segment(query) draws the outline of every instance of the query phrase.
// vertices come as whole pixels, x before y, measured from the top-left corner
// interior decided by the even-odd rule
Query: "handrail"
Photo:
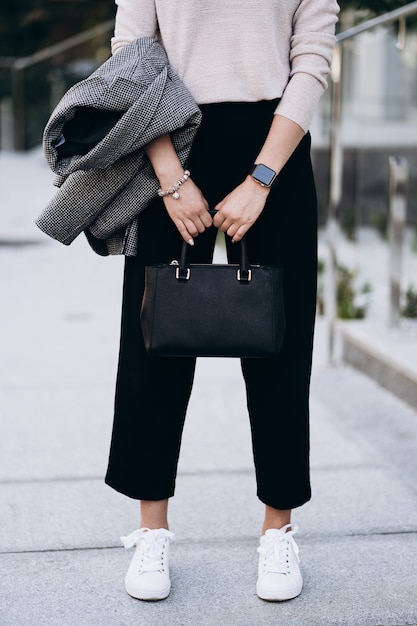
[[[381,25],[386,25],[398,20],[403,27],[403,36],[405,32],[405,17],[417,13],[417,0],[404,6],[364,22],[346,30],[336,36],[336,43],[333,54],[332,70],[331,74],[333,80],[330,143],[330,174],[329,197],[327,225],[327,237],[329,253],[329,260],[327,268],[326,313],[328,321],[328,332],[327,359],[329,363],[335,363],[335,342],[337,313],[336,290],[337,255],[336,244],[338,225],[337,215],[341,199],[343,168],[343,149],[341,135],[341,116],[342,88],[341,84],[342,66],[342,50],[344,41]],[[401,50],[403,45],[397,47]]]
[[[68,38],[61,42],[47,47],[27,57],[21,57],[15,60],[12,60],[10,67],[17,70],[21,70],[66,51],[72,48],[83,44],[97,36],[104,34],[113,28],[114,24],[114,20],[107,20],[83,32],[69,38]]]
[[[417,12],[417,0],[404,6],[384,14],[368,20],[346,30],[336,36],[337,44],[380,25],[384,25],[406,17]]]
[[[11,94],[11,100],[6,106],[7,123],[3,124],[3,128],[7,128],[5,145],[10,145],[16,150],[24,150],[26,145],[26,137],[25,108],[26,104],[25,97],[25,70],[43,62],[47,62],[55,57],[100,38],[106,37],[114,29],[114,20],[106,20],[89,29],[43,49],[31,55],[23,57],[0,57],[0,70],[7,70],[10,76]],[[51,77],[50,93],[52,94],[54,89],[52,74],[45,73],[46,80]],[[54,102],[58,96],[54,92]],[[57,81],[60,89],[62,84]]]

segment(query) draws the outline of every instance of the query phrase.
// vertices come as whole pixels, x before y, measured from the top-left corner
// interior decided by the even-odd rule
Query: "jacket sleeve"
[[[293,19],[293,31],[291,39],[290,56],[290,78],[276,112],[292,120],[307,131],[321,95],[327,87],[326,77],[329,72],[333,46],[335,42],[334,34],[339,8],[336,0],[301,0]]]
[[[156,14],[155,0],[115,0],[117,7],[114,36],[111,40],[111,46],[113,55],[118,50],[133,40],[143,37],[157,38],[158,34],[158,24]]]

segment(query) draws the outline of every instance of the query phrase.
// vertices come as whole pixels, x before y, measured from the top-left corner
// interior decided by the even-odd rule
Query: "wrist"
[[[162,188],[169,187],[175,182],[183,176],[185,169],[179,162],[178,165],[167,167],[160,169],[154,171]]]
[[[246,178],[246,181],[250,188],[256,191],[258,194],[267,197],[271,189],[270,187],[264,186],[257,182],[249,173]]]
[[[180,177],[172,184],[166,188],[160,188],[157,193],[159,197],[163,198],[171,195],[175,199],[180,199],[179,189],[190,177],[190,170],[184,169]]]

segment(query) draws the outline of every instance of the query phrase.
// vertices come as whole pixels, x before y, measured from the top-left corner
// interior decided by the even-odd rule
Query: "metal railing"
[[[23,150],[39,145],[43,128],[53,108],[68,88],[88,75],[110,55],[109,40],[115,21],[109,20],[81,33],[26,57],[18,58],[0,57],[0,114],[1,118],[0,135],[0,147],[4,149]]]
[[[400,8],[366,21],[338,34],[336,38],[331,71],[332,83],[332,93],[330,143],[330,174],[329,197],[327,220],[327,237],[329,253],[327,268],[326,314],[328,321],[328,361],[334,364],[335,354],[335,340],[337,316],[337,252],[338,212],[340,206],[342,195],[343,163],[343,146],[341,133],[342,109],[343,44],[361,34],[377,27],[399,22],[398,38],[396,46],[399,51],[403,50],[405,46],[406,28],[406,17],[417,14],[417,0]]]

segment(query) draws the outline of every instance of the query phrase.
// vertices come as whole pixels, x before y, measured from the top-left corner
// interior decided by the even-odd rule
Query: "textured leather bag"
[[[240,244],[241,250],[240,264],[188,264],[188,245],[184,241],[180,262],[175,260],[166,265],[146,266],[145,271],[145,289],[140,314],[142,331],[147,352],[152,356],[211,356],[234,357],[274,357],[278,355],[282,343],[285,327],[285,320],[282,291],[283,283],[283,271],[278,267],[249,265],[246,242],[243,238]]]

